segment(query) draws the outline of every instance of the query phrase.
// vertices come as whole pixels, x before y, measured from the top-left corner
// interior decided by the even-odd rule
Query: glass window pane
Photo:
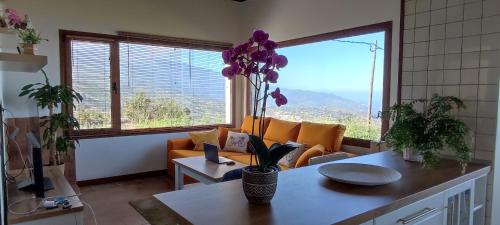
[[[278,49],[278,53],[287,56],[289,64],[279,72],[278,85],[283,93],[288,99],[288,104],[278,108],[272,103],[268,105],[267,116],[294,121],[307,121],[323,123],[340,123],[346,125],[345,137],[349,137],[374,140],[379,140],[381,136],[381,127],[382,121],[377,115],[382,109],[384,52],[384,32],[369,34],[282,48]],[[373,86],[371,106],[371,113],[368,112],[370,103],[369,98],[373,63],[375,59],[375,69],[373,75]],[[374,56],[375,43],[377,43],[376,60]],[[275,85],[271,85],[271,91],[275,89]]]
[[[220,73],[224,65],[220,53],[216,51],[196,50],[181,48],[134,43],[120,43],[120,69],[121,115],[122,129],[157,128],[220,124],[230,123],[229,104],[229,84]]]
[[[77,40],[71,40],[71,48],[72,84],[73,88],[83,96],[83,102],[76,105],[74,112],[75,117],[79,120],[82,129],[111,128],[111,107],[110,84],[110,45],[107,43],[94,42]]]

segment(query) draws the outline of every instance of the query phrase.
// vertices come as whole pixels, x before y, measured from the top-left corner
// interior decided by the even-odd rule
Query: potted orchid
[[[226,65],[222,71],[223,76],[229,79],[233,79],[237,76],[244,76],[253,88],[253,96],[252,100],[253,108],[253,117],[252,132],[250,135],[250,147],[252,160],[255,155],[256,166],[251,162],[250,166],[243,168],[242,173],[242,178],[244,193],[250,203],[259,204],[265,204],[270,202],[273,197],[276,190],[279,168],[277,164],[280,159],[287,154],[296,148],[290,145],[274,144],[268,148],[263,141],[264,123],[267,101],[270,96],[274,100],[278,107],[287,104],[287,98],[281,93],[279,87],[270,92],[270,83],[277,83],[279,75],[277,71],[286,66],[288,62],[286,57],[276,53],[277,43],[269,39],[269,34],[261,30],[256,30],[248,41],[228,50],[226,50],[221,54]],[[259,129],[258,136],[255,135],[255,127]],[[256,121],[261,124],[256,125]]]
[[[34,55],[37,48],[36,46],[43,41],[49,41],[41,37],[41,33],[36,31],[33,27],[29,18],[26,14],[22,20],[15,9],[6,9],[5,13],[6,12],[8,20],[8,25],[12,28],[16,30],[19,38],[22,42],[20,44],[23,50],[23,54]]]

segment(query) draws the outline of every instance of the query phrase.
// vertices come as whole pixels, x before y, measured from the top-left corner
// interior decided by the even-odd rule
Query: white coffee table
[[[219,164],[206,160],[204,156],[197,156],[193,157],[179,158],[172,160],[175,166],[175,190],[181,190],[184,185],[184,175],[189,176],[205,184],[211,184],[216,183],[221,181],[225,173],[236,169],[240,169],[247,166],[246,164],[243,164],[236,161],[234,165]]]

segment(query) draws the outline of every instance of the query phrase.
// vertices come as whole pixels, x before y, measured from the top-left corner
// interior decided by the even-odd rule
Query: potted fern
[[[245,195],[250,203],[257,204],[264,204],[269,203],[272,199],[276,190],[279,168],[277,164],[280,159],[297,147],[289,145],[274,144],[268,148],[263,141],[264,125],[267,101],[269,97],[273,98],[278,106],[284,105],[288,102],[286,98],[277,87],[274,91],[270,91],[269,83],[277,83],[278,77],[279,76],[277,71],[287,65],[287,58],[282,55],[278,55],[275,51],[277,44],[273,41],[269,39],[269,34],[261,30],[256,30],[248,41],[233,48],[223,52],[222,56],[227,66],[222,70],[222,75],[229,79],[233,79],[239,75],[245,77],[252,86],[254,93],[252,101],[253,105],[253,116],[252,133],[250,136],[250,148],[252,153],[251,158],[255,157],[256,165],[251,164],[250,166],[243,168],[242,175],[243,188]],[[257,136],[255,135],[255,128],[260,129]],[[258,120],[260,124],[256,126]]]
[[[439,163],[439,154],[448,149],[454,152],[458,161],[462,167],[464,173],[470,158],[471,146],[467,141],[469,130],[463,122],[452,116],[451,111],[465,108],[464,104],[459,98],[451,96],[442,96],[434,95],[421,112],[415,109],[415,103],[424,103],[424,100],[417,100],[407,103],[403,103],[392,106],[386,115],[393,121],[393,125],[385,135],[385,139],[388,144],[393,147],[395,151],[402,153],[405,160],[422,162],[424,167],[431,167]]]
[[[21,46],[23,50],[23,54],[32,55],[34,55],[37,50],[37,45],[41,43],[41,42],[45,40],[48,40],[41,37],[41,33],[37,32],[34,28],[29,28],[25,29],[19,29],[18,31],[18,35],[21,41]]]
[[[42,109],[48,109],[48,116],[44,116],[40,117],[41,121],[40,126],[43,130],[42,138],[43,148],[49,150],[50,154],[48,166],[59,166],[64,174],[64,157],[69,149],[74,149],[76,140],[69,137],[69,131],[72,129],[80,129],[79,121],[63,109],[67,107],[75,107],[75,101],[80,103],[83,99],[81,95],[70,87],[59,85],[51,85],[46,73],[42,68],[41,72],[43,73],[45,79],[45,83],[41,83],[29,84],[23,87],[19,96],[25,96],[36,101],[38,106]],[[55,112],[56,109],[61,109],[61,112]]]

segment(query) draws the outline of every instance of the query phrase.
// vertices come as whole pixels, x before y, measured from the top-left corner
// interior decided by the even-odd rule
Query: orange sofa
[[[345,125],[335,124],[321,124],[306,122],[299,123],[281,120],[273,118],[266,118],[264,122],[264,142],[269,147],[274,143],[279,143],[284,144],[288,141],[292,141],[305,144],[308,149],[301,156],[294,167],[306,166],[308,162],[309,158],[340,151],[345,129]],[[195,145],[190,138],[181,138],[179,139],[171,139],[167,141],[167,171],[170,176],[173,176],[174,170],[174,166],[172,159],[195,156],[200,156],[204,155],[204,151],[197,151],[193,150]],[[224,147],[227,136],[228,130],[249,133],[252,131],[252,116],[247,116],[239,129],[235,128],[219,128],[219,140],[221,148]],[[250,154],[237,152],[223,151],[219,151],[219,155],[245,164],[250,164]],[[259,127],[259,119],[256,119],[254,134],[258,135]],[[280,165],[281,168],[285,170],[290,168]]]

